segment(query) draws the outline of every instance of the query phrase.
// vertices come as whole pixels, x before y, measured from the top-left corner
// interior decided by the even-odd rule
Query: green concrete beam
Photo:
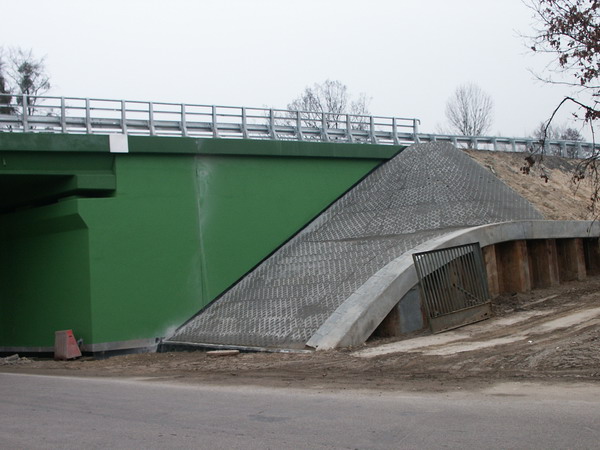
[[[13,151],[58,152],[109,152],[109,140],[108,135],[90,135],[39,133],[14,133],[0,132],[0,152],[6,151],[15,152]]]
[[[213,155],[299,157],[333,158],[374,159],[385,160],[390,159],[405,147],[403,146],[364,144],[314,142],[304,141],[287,141],[236,139],[225,139],[153,136],[128,136],[129,153],[151,153]],[[85,135],[30,133],[0,133],[0,157],[5,152],[15,152],[30,151],[34,152],[105,153],[110,152],[108,135]]]
[[[212,139],[130,136],[129,141],[130,153],[180,153],[214,155],[263,156],[292,157],[341,158],[366,159],[378,159],[383,160],[390,159],[405,147],[401,146],[362,144],[310,142],[302,141],[247,140],[227,139]]]

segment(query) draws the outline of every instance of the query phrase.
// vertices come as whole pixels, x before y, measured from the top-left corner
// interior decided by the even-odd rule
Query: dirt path
[[[65,362],[20,359],[0,366],[2,372],[21,372],[52,375],[131,377],[148,379],[223,385],[246,385],[328,389],[420,390],[479,389],[498,382],[519,380],[561,382],[582,381],[600,383],[600,276],[583,282],[572,282],[556,288],[539,290],[532,293],[499,297],[493,302],[495,318],[450,332],[432,336],[426,333],[403,340],[372,341],[359,348],[340,351],[308,353],[249,353],[215,358],[201,352],[125,355],[102,360],[87,358]]]

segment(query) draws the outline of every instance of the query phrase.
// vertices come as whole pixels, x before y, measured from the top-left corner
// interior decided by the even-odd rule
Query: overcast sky
[[[355,95],[363,92],[372,98],[369,111],[376,115],[420,118],[422,132],[432,132],[445,125],[444,105],[458,85],[469,82],[477,84],[494,99],[494,122],[490,133],[508,136],[526,136],[549,115],[565,93],[565,89],[536,81],[530,70],[542,72],[547,61],[529,52],[522,34],[530,33],[533,25],[531,11],[519,0],[305,0],[135,1],[131,0],[73,1],[4,0],[0,3],[3,19],[0,28],[0,46],[31,48],[37,56],[46,55],[46,63],[53,85],[51,95],[243,106],[266,106],[283,108],[307,86],[329,79],[342,81]]]

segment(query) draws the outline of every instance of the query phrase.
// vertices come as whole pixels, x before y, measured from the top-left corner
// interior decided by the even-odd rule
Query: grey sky
[[[495,118],[491,134],[528,136],[540,121],[547,118],[567,90],[537,82],[527,69],[542,71],[546,62],[543,57],[530,54],[520,33],[531,33],[531,11],[519,0],[362,0],[322,0],[290,1],[282,0],[160,1],[106,0],[94,2],[82,1],[28,1],[25,14],[23,1],[3,0],[0,5],[4,19],[0,31],[0,45],[32,48],[38,57],[44,54],[54,87],[50,94],[65,96],[166,101],[206,104],[284,107],[308,85],[328,79],[343,81],[355,95],[362,91],[372,98],[370,109],[373,114],[420,118],[422,132],[434,131],[444,123],[445,102],[459,84],[473,81],[494,98]]]

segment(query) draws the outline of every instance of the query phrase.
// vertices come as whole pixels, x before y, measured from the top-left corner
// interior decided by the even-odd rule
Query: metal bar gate
[[[421,296],[425,305],[431,330],[435,333],[459,327],[471,323],[486,319],[491,316],[491,310],[486,275],[481,248],[478,243],[444,249],[413,254],[413,258],[418,277]]]

